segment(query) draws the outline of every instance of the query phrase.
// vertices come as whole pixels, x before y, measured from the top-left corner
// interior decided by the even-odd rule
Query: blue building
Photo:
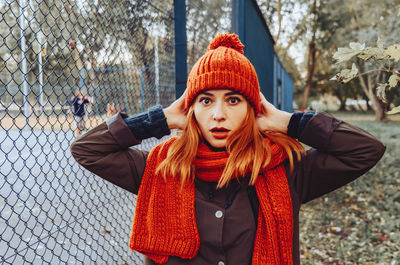
[[[247,58],[251,61],[255,68],[258,76],[261,90],[265,97],[278,108],[290,112],[293,110],[293,81],[282,65],[274,51],[274,41],[264,18],[258,6],[256,0],[232,0],[232,31],[238,34],[240,39],[245,46],[244,52]]]

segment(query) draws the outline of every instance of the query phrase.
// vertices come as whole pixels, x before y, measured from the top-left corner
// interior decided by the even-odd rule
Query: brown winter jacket
[[[384,153],[385,147],[378,139],[361,129],[323,113],[318,113],[307,123],[298,140],[311,148],[299,163],[295,163],[294,169],[291,174],[287,160],[285,164],[293,208],[294,227],[293,240],[293,264],[300,264],[299,243],[299,212],[301,204],[326,194],[352,181],[362,175],[376,164]],[[177,257],[170,257],[167,264],[171,265],[186,264],[202,265],[206,264],[225,265],[238,265],[251,264],[252,247],[256,230],[257,203],[254,199],[252,187],[248,186],[248,179],[239,183],[232,181],[228,188],[216,189],[214,183],[207,183],[199,180],[195,180],[196,195],[195,206],[196,220],[201,242],[198,254],[193,260],[183,260]],[[124,121],[122,114],[117,114],[76,140],[71,146],[71,152],[77,162],[90,171],[118,186],[133,193],[137,194],[146,163],[148,152],[139,150],[131,147],[140,143],[135,137]],[[145,264],[156,264],[149,259],[145,258]]]

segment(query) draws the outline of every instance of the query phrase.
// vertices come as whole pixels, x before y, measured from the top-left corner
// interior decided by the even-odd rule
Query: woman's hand
[[[288,112],[276,109],[272,104],[268,102],[262,93],[260,93],[261,105],[261,109],[259,113],[256,118],[256,122],[261,132],[269,132],[271,131],[276,132],[287,133],[287,128],[292,114],[288,113]]]
[[[165,115],[167,119],[167,122],[169,129],[183,129],[183,127],[185,123],[187,115],[187,111],[185,108],[185,100],[186,90],[181,97],[176,100],[169,106],[163,110]]]

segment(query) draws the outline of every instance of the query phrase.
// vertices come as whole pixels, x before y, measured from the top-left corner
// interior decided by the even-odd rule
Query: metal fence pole
[[[79,89],[82,90],[84,85],[83,72],[83,71],[87,69],[84,68],[81,68],[79,72]]]
[[[156,104],[159,105],[160,103],[159,85],[159,64],[158,47],[158,37],[156,34],[155,39],[155,80]]]
[[[144,103],[145,99],[144,84],[144,72],[142,67],[141,69],[141,89],[142,105],[142,112],[146,111],[145,110],[145,101]]]
[[[127,109],[129,105],[128,100],[129,96],[128,95],[128,85],[125,85],[125,89],[124,90],[125,94],[124,101],[124,106],[123,108],[125,111],[126,112],[129,110]]]
[[[25,117],[26,123],[24,128],[26,129],[29,128],[29,119],[28,98],[28,87],[27,76],[28,78],[27,71],[26,46],[26,41],[25,34],[26,26],[25,15],[24,15],[27,5],[25,0],[20,0],[19,4],[20,8],[20,21],[21,43],[21,53],[22,67],[21,72],[22,70],[23,94],[24,115]]]
[[[43,34],[41,31],[38,33],[39,47],[38,59],[39,69],[38,68],[39,76],[39,93],[40,111],[40,116],[43,116],[44,111],[43,96],[43,69],[42,54],[42,50],[44,47],[44,45],[42,43],[43,38]]]
[[[174,0],[174,18],[175,40],[175,66],[176,88],[176,98],[179,98],[184,92],[186,88],[187,72],[187,50],[186,27],[186,5],[185,0]]]

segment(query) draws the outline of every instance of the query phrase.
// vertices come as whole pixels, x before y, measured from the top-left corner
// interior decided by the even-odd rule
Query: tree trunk
[[[385,103],[380,100],[377,96],[376,91],[377,85],[380,81],[381,77],[381,73],[379,73],[377,78],[375,84],[373,84],[371,75],[368,75],[367,83],[363,77],[364,76],[359,76],[360,83],[364,91],[368,97],[371,101],[373,106],[373,110],[375,111],[375,118],[377,121],[381,121],[385,119],[386,118],[386,114],[385,110],[386,108]],[[362,72],[360,67],[358,63],[356,63],[356,65],[360,73]]]
[[[366,109],[367,111],[371,111],[373,110],[370,104],[369,103],[370,100],[368,96],[364,94],[363,93],[362,97],[366,102]]]
[[[369,103],[369,98],[367,98],[366,101],[367,111],[373,111],[373,109]]]
[[[305,88],[303,94],[303,99],[301,109],[306,109],[308,105],[308,100],[312,85],[312,81],[315,68],[315,57],[316,51],[315,44],[314,39],[315,41],[315,33],[313,37],[313,38],[309,44],[309,48],[307,76]]]
[[[365,112],[365,111],[359,102],[361,98],[359,98],[361,97],[357,95],[355,101],[356,99],[356,104],[358,109],[363,112]]]
[[[340,104],[339,111],[346,111],[346,98],[339,98]]]
[[[372,97],[374,98],[375,104],[375,118],[377,121],[381,121],[385,119],[386,117],[386,105],[381,99],[377,97],[377,88],[378,84],[382,82],[382,78],[383,72],[379,72],[375,80],[375,84],[373,86],[370,81],[369,87],[370,86],[372,90]],[[372,79],[373,78],[369,79],[371,81]]]
[[[372,101],[375,107],[375,120],[379,121],[383,121],[386,117],[386,104],[381,100],[377,97],[376,90],[377,85],[374,85],[371,89],[371,96],[373,99]]]
[[[279,39],[281,31],[282,20],[281,7],[281,2],[282,1],[278,0],[277,5],[278,21],[278,31],[277,35],[275,39],[275,43],[277,43]]]
[[[304,31],[304,26],[306,23],[310,14],[314,11],[316,2],[312,3],[314,4],[311,4],[308,10],[306,15],[304,16],[302,20],[297,26],[298,30],[297,33],[292,35],[286,47],[282,49],[282,54],[286,54],[290,47],[297,41],[299,37]]]
[[[316,27],[316,15],[317,17],[316,8],[316,0],[314,0],[313,3],[312,8],[312,12],[314,16],[313,33],[312,38],[309,44],[309,48],[307,64],[307,75],[305,88],[303,94],[303,100],[301,108],[306,109],[308,105],[308,100],[310,92],[312,85],[312,81],[315,68],[316,56],[316,50],[315,37],[317,28]]]

